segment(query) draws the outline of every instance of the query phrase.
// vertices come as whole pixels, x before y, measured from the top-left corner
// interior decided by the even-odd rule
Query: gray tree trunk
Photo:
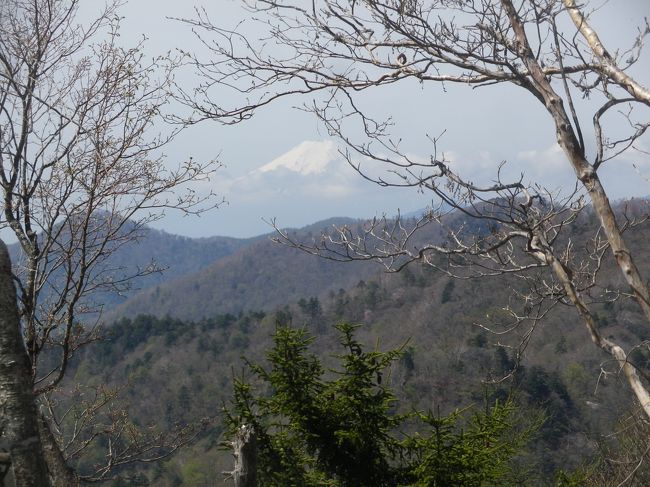
[[[12,469],[17,487],[46,487],[50,485],[40,437],[38,429],[38,415],[33,390],[31,365],[24,346],[18,314],[15,288],[12,279],[10,258],[5,244],[0,239],[0,443],[10,453]]]
[[[257,441],[254,429],[251,425],[242,425],[237,433],[236,438],[232,441],[233,453],[235,460],[235,465],[232,472],[227,472],[227,476],[233,479],[235,487],[257,487]]]
[[[43,446],[44,456],[52,481],[52,487],[78,487],[80,484],[80,479],[76,473],[67,463],[44,415],[39,413],[39,423],[38,423],[40,435]]]
[[[572,166],[577,178],[588,192],[595,212],[598,217],[617,264],[648,321],[650,321],[650,290],[641,275],[623,237],[605,190],[594,167],[586,160],[561,98],[554,90],[542,69],[527,39],[523,23],[511,0],[501,0],[516,37],[519,51],[536,84],[540,98],[553,118],[556,128],[556,139]],[[576,307],[588,329],[595,344],[608,353],[621,364],[625,376],[648,418],[650,418],[650,393],[641,380],[636,370],[621,347],[612,341],[603,339],[598,332],[592,317],[582,298],[576,293],[574,284],[556,259],[549,258],[548,262],[556,276],[564,286],[568,296]],[[579,12],[572,0],[563,0],[577,26],[580,24]],[[587,26],[580,30],[599,56],[596,35],[590,37]],[[638,94],[644,101],[642,88],[621,84],[631,93]]]

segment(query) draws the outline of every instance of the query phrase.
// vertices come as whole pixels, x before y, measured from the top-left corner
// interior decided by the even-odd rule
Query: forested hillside
[[[111,316],[134,316],[138,314],[148,314],[162,317],[167,315],[184,320],[196,320],[213,316],[219,313],[236,313],[249,310],[267,309],[328,291],[350,287],[361,279],[377,273],[379,269],[371,263],[355,263],[345,266],[322,259],[316,259],[304,253],[273,243],[270,238],[272,234],[241,247],[238,251],[200,266],[196,272],[184,272],[182,276],[170,275],[170,279],[140,292],[111,312]],[[357,221],[339,218],[320,222],[295,231],[300,238],[311,238],[323,231],[329,231],[334,224],[360,225]]]
[[[221,411],[232,395],[232,379],[244,371],[242,356],[254,362],[262,361],[277,323],[306,328],[316,338],[313,347],[327,366],[332,366],[339,351],[333,324],[343,322],[361,324],[356,336],[370,348],[388,349],[403,347],[403,356],[385,379],[394,388],[403,408],[431,409],[444,415],[458,408],[482,408],[485,402],[513,397],[519,405],[521,418],[544,417],[544,422],[518,460],[527,485],[552,485],[559,470],[571,471],[595,464],[603,448],[616,441],[610,434],[632,411],[627,388],[615,365],[588,343],[586,333],[579,323],[574,309],[559,304],[536,324],[524,323],[505,334],[493,334],[482,327],[507,319],[505,311],[520,283],[515,276],[465,280],[456,280],[427,267],[412,265],[397,274],[373,273],[366,267],[355,275],[346,264],[326,264],[338,269],[355,284],[334,289],[311,287],[310,279],[325,264],[320,259],[266,243],[247,247],[258,259],[252,269],[246,253],[220,261],[230,261],[233,276],[281,274],[272,283],[277,288],[291,283],[303,292],[315,288],[321,292],[253,311],[209,314],[209,309],[219,309],[207,296],[201,301],[180,287],[171,307],[154,316],[122,318],[109,328],[108,339],[87,347],[68,383],[125,386],[119,402],[127,406],[136,425],[157,427],[163,430],[209,418],[209,424],[196,441],[169,460],[151,469],[123,469],[124,476],[137,472],[152,485],[212,485],[230,465],[231,454],[218,449],[223,429]],[[639,313],[626,301],[599,304],[598,318],[606,333],[630,344],[645,339]],[[648,262],[647,227],[636,227],[632,242],[634,250]],[[193,302],[203,302],[204,317],[196,320],[165,317],[168,309],[193,316]],[[599,276],[605,282],[616,282],[617,277],[607,263]],[[586,215],[573,237],[589,231],[594,222]],[[633,359],[644,368],[649,358],[640,348]],[[294,289],[272,296],[296,296]],[[79,464],[88,470],[92,455]]]
[[[171,234],[145,226],[137,230],[137,237],[125,239],[125,243],[110,250],[110,257],[101,265],[115,275],[115,279],[125,276],[136,275],[144,271],[145,275],[130,280],[128,290],[121,293],[104,292],[93,298],[104,303],[106,309],[110,310],[141,290],[180,276],[197,272],[219,259],[231,255],[240,249],[250,245],[257,241],[266,239],[266,236],[244,239],[217,236],[205,238],[190,238]],[[17,243],[8,247],[13,261],[18,266],[23,265],[23,259]],[[121,232],[125,234],[132,230],[128,226]]]

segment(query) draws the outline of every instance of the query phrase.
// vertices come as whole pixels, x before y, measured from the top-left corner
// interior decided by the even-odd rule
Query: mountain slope
[[[159,317],[168,315],[186,320],[196,320],[222,313],[238,313],[245,310],[266,309],[300,299],[350,287],[380,271],[376,264],[356,262],[343,264],[318,258],[273,242],[268,239],[264,239],[240,249],[231,255],[218,260],[197,273],[181,276],[140,292],[115,309],[108,317],[133,316],[140,314],[148,314]],[[336,219],[317,223],[299,231],[302,236],[318,232],[334,223],[340,224],[353,221]]]
[[[232,379],[239,377],[242,355],[260,362],[278,321],[307,327],[315,337],[314,348],[328,368],[335,362],[331,355],[341,351],[330,325],[342,321],[362,324],[356,333],[365,345],[384,349],[403,346],[404,356],[384,380],[394,388],[406,407],[438,410],[443,414],[472,404],[479,408],[485,399],[503,399],[512,391],[523,406],[522,415],[534,419],[542,410],[546,420],[528,451],[524,453],[535,460],[534,471],[522,470],[522,485],[552,485],[555,470],[559,467],[570,469],[592,461],[598,443],[615,431],[615,420],[634,407],[629,390],[616,365],[592,344],[576,310],[560,303],[538,323],[522,322],[512,327],[507,307],[524,312],[514,293],[522,291],[522,281],[512,275],[470,280],[454,280],[432,269],[413,264],[400,274],[381,274],[377,264],[334,264],[261,239],[213,263],[198,273],[185,275],[140,294],[121,309],[124,316],[149,309],[159,316],[167,314],[185,319],[140,317],[121,320],[112,329],[107,340],[90,346],[73,366],[70,383],[128,384],[127,397],[135,423],[147,426],[151,421],[164,427],[219,415],[220,406],[231,394]],[[153,486],[214,485],[214,472],[225,470],[232,464],[230,453],[216,451],[222,429],[217,423],[195,444],[161,467],[148,472]],[[620,341],[628,350],[648,339],[647,325],[634,303],[622,298],[615,302],[596,302],[592,305],[603,333]],[[628,228],[629,245],[646,273],[650,268],[650,224]],[[621,278],[610,254],[606,255],[597,281],[611,290],[621,286]],[[587,214],[568,234],[576,244],[587,242],[598,222]],[[650,355],[644,347],[637,347],[632,358],[646,372]],[[236,312],[275,302],[264,311],[218,316],[215,310]],[[321,233],[323,223],[296,232],[305,236]],[[509,333],[488,333],[481,324],[498,330],[510,329]],[[187,317],[207,317],[190,323]],[[542,269],[539,276],[548,279],[548,272]],[[484,231],[478,224],[471,231]],[[310,298],[296,303],[298,297]]]
[[[229,237],[189,238],[168,233],[148,227],[138,229],[138,237],[113,250],[106,260],[98,263],[95,272],[103,271],[117,280],[138,274],[138,269],[145,269],[152,266],[161,271],[130,279],[131,290],[119,295],[107,292],[96,293],[93,297],[94,301],[104,304],[105,309],[110,309],[123,302],[139,290],[154,286],[173,278],[198,271],[207,265],[223,257],[230,255],[264,237],[241,239]],[[9,246],[14,265],[21,265],[21,250],[18,242]],[[53,280],[57,277],[56,273]]]
[[[170,279],[137,293],[107,315],[107,321],[144,314],[160,317],[167,316],[185,320],[197,320],[211,317],[220,313],[237,313],[250,310],[266,309],[313,296],[321,296],[354,286],[360,281],[380,273],[385,269],[375,261],[358,261],[342,263],[320,258],[281,244],[274,243],[266,236],[251,244],[240,248],[230,255],[216,261],[196,273],[188,273],[174,279]],[[361,227],[369,225],[368,221],[345,218],[332,218],[298,229],[286,230],[294,240],[308,243],[319,240],[321,235],[332,230],[333,226],[348,225],[353,235],[361,233]],[[409,239],[411,246],[422,246],[428,243],[439,243],[448,238],[447,230],[432,222],[417,232],[416,236]],[[447,226],[461,228],[465,232],[477,234],[488,231],[487,225],[481,222],[467,221],[467,217],[460,212],[454,212],[444,217]],[[404,218],[400,221],[405,229],[415,224],[415,219]],[[387,220],[386,224],[390,229],[393,220]]]

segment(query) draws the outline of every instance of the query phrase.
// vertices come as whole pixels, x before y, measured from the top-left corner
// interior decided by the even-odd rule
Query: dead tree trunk
[[[227,478],[232,478],[234,482],[235,487],[257,487],[257,440],[253,426],[249,425],[242,425],[237,433],[235,438],[232,442],[233,454],[235,458],[235,465],[233,471],[226,472]]]
[[[50,485],[38,429],[38,416],[33,390],[30,362],[23,342],[17,308],[16,294],[12,278],[10,258],[5,244],[0,240],[0,437],[3,445],[9,453],[17,487],[42,487]]]

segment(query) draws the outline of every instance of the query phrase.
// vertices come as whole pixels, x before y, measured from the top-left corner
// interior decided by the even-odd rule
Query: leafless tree
[[[181,93],[184,101],[196,110],[195,122],[209,118],[230,125],[250,118],[257,109],[289,97],[306,96],[304,108],[313,112],[330,132],[344,142],[346,159],[362,176],[382,186],[401,186],[432,192],[467,221],[482,226],[479,232],[466,231],[458,222],[435,211],[409,226],[400,220],[375,220],[359,234],[342,227],[312,243],[297,242],[281,229],[279,239],[313,253],[338,260],[378,260],[392,271],[417,260],[459,277],[506,273],[521,276],[527,285],[520,311],[507,307],[515,325],[524,321],[538,322],[553,304],[562,303],[574,306],[593,343],[611,357],[625,377],[646,416],[650,419],[650,396],[647,383],[621,344],[603,335],[594,316],[593,303],[627,297],[634,299],[650,323],[650,293],[623,235],[626,230],[645,221],[642,214],[638,219],[617,217],[601,181],[602,166],[616,164],[623,153],[643,150],[640,143],[649,126],[650,91],[628,73],[640,58],[649,26],[642,20],[632,47],[606,48],[591,25],[589,1],[562,0],[317,0],[307,3],[296,0],[244,1],[256,29],[266,32],[259,41],[246,30],[247,21],[233,30],[217,26],[202,9],[194,19],[186,19],[211,51],[210,60],[194,59],[205,82],[194,91]],[[359,99],[363,92],[412,79],[424,84],[456,84],[488,90],[490,86],[507,84],[524,91],[543,106],[556,132],[556,140],[575,175],[575,191],[565,197],[519,180],[505,181],[499,164],[495,164],[494,183],[482,186],[455,172],[438,147],[442,140],[434,137],[431,157],[425,161],[410,156],[390,134],[391,123],[368,113]],[[600,229],[580,248],[567,231],[587,208],[595,215]],[[596,277],[608,258],[618,267],[626,286],[618,290],[604,288]],[[435,243],[417,240],[422,228],[436,222],[446,228],[447,237]],[[214,89],[221,93],[230,88],[229,106],[214,102]],[[359,162],[366,159],[385,166],[384,177]]]
[[[97,320],[102,310],[102,292],[124,292],[133,278],[157,271],[154,265],[137,270],[114,268],[108,259],[117,249],[139,238],[144,225],[162,217],[168,208],[192,214],[204,211],[216,205],[212,194],[199,194],[192,189],[192,181],[207,180],[219,164],[215,161],[200,162],[192,159],[170,165],[161,151],[182,129],[182,125],[160,134],[160,123],[170,96],[176,60],[166,58],[146,59],[140,45],[127,49],[119,45],[119,1],[109,1],[94,21],[82,26],[76,18],[80,0],[8,0],[0,3],[0,182],[2,190],[1,231],[18,239],[20,251],[13,273],[18,295],[20,321],[31,366],[31,379],[34,396],[51,394],[61,382],[72,357],[80,347],[98,338]],[[57,468],[48,460],[56,485],[71,485],[69,480],[57,479]],[[108,465],[115,465],[116,457],[108,456]],[[63,463],[60,472],[69,471]]]

